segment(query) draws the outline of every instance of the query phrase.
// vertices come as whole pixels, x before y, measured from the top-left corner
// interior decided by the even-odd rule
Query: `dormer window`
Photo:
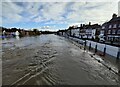
[[[112,28],[112,25],[109,25],[109,28]]]
[[[117,28],[117,24],[114,24],[113,28]]]

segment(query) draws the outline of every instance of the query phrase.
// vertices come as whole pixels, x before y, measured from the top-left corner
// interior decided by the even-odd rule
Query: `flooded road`
[[[108,69],[100,63],[92,58],[89,54],[85,52],[73,44],[68,40],[63,37],[61,37],[54,35],[40,35],[42,36],[30,37],[26,37],[18,39],[3,40],[2,45],[2,81],[3,85],[120,85],[120,77]]]

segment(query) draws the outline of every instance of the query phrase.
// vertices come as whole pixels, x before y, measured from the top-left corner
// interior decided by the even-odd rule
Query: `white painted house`
[[[84,25],[80,28],[82,28],[80,32],[80,34],[82,37],[83,38],[92,39],[93,37],[93,39],[97,38],[95,37],[99,35],[99,31],[101,26],[97,24],[90,25],[92,24],[90,22],[88,25]]]
[[[19,36],[20,34],[17,30],[15,33],[15,36]]]
[[[80,37],[80,30],[78,26],[77,28],[75,28],[71,29],[71,36]]]

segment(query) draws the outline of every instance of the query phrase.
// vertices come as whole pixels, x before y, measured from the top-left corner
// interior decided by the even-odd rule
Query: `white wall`
[[[71,35],[75,34],[75,36],[79,37],[79,29],[71,29]]]
[[[115,57],[117,57],[118,49],[118,47],[114,47],[114,46],[107,45],[106,48],[106,53],[107,53]]]
[[[117,57],[118,49],[118,47],[107,45],[106,46],[106,53],[112,56]],[[105,44],[97,43],[97,49],[100,51],[104,52]],[[90,42],[91,42],[91,47],[94,48],[95,48],[96,42],[91,41],[88,41],[87,39],[87,46],[89,46]]]
[[[117,57],[117,53],[118,55],[119,48],[114,46],[106,45],[106,53],[110,55],[115,57],[116,59]],[[105,44],[99,43],[97,43],[97,49],[102,52],[104,52]],[[95,48],[96,44],[96,42],[88,40],[85,40],[87,41],[86,45],[89,46],[91,42],[91,47],[94,48]],[[84,40],[82,40],[77,38],[69,37],[75,41],[76,41],[80,43],[84,42]]]
[[[93,29],[92,32],[92,38],[93,36],[95,40],[96,30],[97,29]]]

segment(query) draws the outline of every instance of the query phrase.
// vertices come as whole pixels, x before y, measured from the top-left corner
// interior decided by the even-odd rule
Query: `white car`
[[[102,33],[100,36],[99,34],[99,41],[101,42],[105,42],[105,37]]]

